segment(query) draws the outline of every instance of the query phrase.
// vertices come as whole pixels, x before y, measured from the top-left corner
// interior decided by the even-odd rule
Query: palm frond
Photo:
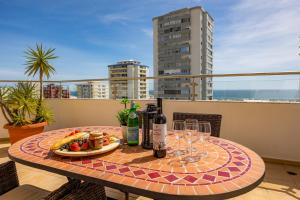
[[[36,46],[35,50],[30,47],[28,47],[28,48],[25,52],[26,63],[25,74],[29,75],[30,76],[34,76],[38,73],[41,74],[41,73],[45,75],[48,79],[55,71],[55,70],[53,66],[49,64],[48,60],[52,60],[57,58],[58,57],[54,55],[55,49],[54,48],[44,49],[43,45],[37,43]]]

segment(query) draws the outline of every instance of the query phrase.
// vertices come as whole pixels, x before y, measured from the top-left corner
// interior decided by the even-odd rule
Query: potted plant
[[[124,109],[122,109],[122,110],[118,112],[117,117],[118,120],[120,124],[122,131],[123,142],[126,143],[127,141],[127,122],[128,118],[129,110],[127,107],[127,105],[129,102],[130,101],[126,98],[123,98],[120,103],[124,105]]]
[[[128,142],[127,141],[127,124],[129,112],[130,109],[127,108],[127,103],[128,105],[129,101],[127,98],[123,98],[120,103],[124,105],[124,109],[122,109],[122,110],[118,112],[117,117],[118,120],[120,124],[122,131],[122,135],[124,143]],[[141,107],[140,105],[136,103],[135,105],[137,110]]]
[[[0,88],[0,106],[4,117],[8,123],[4,125],[4,128],[8,129],[10,142],[12,144],[20,140],[29,136],[43,132],[44,128],[47,124],[47,123],[52,121],[53,115],[44,103],[45,102],[40,102],[38,97],[36,93],[36,85],[28,82],[29,83],[18,83],[16,87],[4,88]]]
[[[15,88],[2,88],[0,91],[0,106],[3,114],[8,123],[3,127],[8,129],[10,140],[12,144],[26,137],[43,132],[45,126],[52,120],[53,116],[52,114],[43,101],[43,79],[45,75],[48,79],[55,71],[54,67],[47,62],[58,57],[54,55],[55,49],[44,49],[42,45],[36,44],[36,49],[28,48],[26,52],[26,69],[25,74],[32,76],[39,75],[39,95],[36,94],[36,85],[31,83],[18,83]]]

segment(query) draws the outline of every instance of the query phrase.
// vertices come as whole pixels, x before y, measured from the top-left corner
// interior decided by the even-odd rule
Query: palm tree
[[[47,49],[43,48],[42,44],[36,44],[36,48],[35,50],[29,47],[25,52],[26,56],[26,65],[25,74],[29,76],[33,76],[33,77],[37,74],[39,74],[40,90],[40,98],[39,104],[40,106],[42,101],[43,95],[43,77],[46,76],[48,80],[49,79],[51,74],[55,73],[55,68],[47,61],[57,58],[54,53],[55,49],[51,48]]]
[[[124,109],[127,109],[127,105],[129,102],[128,98],[122,98],[121,103],[122,104],[124,105]]]

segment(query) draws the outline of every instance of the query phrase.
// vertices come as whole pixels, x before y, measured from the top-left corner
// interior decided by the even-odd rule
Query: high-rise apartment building
[[[112,99],[120,99],[126,97],[130,99],[144,99],[148,98],[148,94],[147,79],[141,79],[137,80],[110,80],[110,92],[109,97]],[[147,77],[147,73],[149,66],[143,65],[138,61],[130,60],[125,61],[121,61],[116,63],[117,64],[109,65],[108,68],[109,78],[112,79],[132,78],[143,77]]]
[[[75,85],[77,86],[77,98],[85,98],[102,99],[108,99],[109,97],[109,90],[108,83],[106,82],[102,82],[90,81],[92,82],[83,83]]]
[[[62,86],[54,84],[48,84],[43,87],[43,94],[44,98],[70,98],[70,92],[68,87],[66,86]]]
[[[153,57],[154,75],[157,76],[180,75],[212,74],[213,66],[213,32],[214,22],[212,17],[201,7],[192,7],[178,10],[153,18]],[[191,79],[185,78],[173,78],[169,79],[161,79],[154,82],[155,96],[173,99],[190,99],[192,91],[191,86]],[[212,99],[212,78],[196,79],[196,99]]]

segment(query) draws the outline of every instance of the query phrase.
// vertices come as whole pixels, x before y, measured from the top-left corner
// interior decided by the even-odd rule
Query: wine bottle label
[[[149,136],[150,144],[153,144],[153,131],[151,130],[149,130]]]
[[[128,127],[127,130],[127,140],[130,141],[138,141],[139,137],[138,139],[139,135],[139,127]]]
[[[150,124],[149,131],[149,136],[150,144],[153,144],[153,119],[149,119],[149,126]]]
[[[128,116],[130,119],[133,119],[137,117],[137,114],[134,112],[130,112]]]
[[[166,148],[166,141],[167,129],[167,125],[165,124],[153,124],[153,149],[156,150],[165,150]]]

